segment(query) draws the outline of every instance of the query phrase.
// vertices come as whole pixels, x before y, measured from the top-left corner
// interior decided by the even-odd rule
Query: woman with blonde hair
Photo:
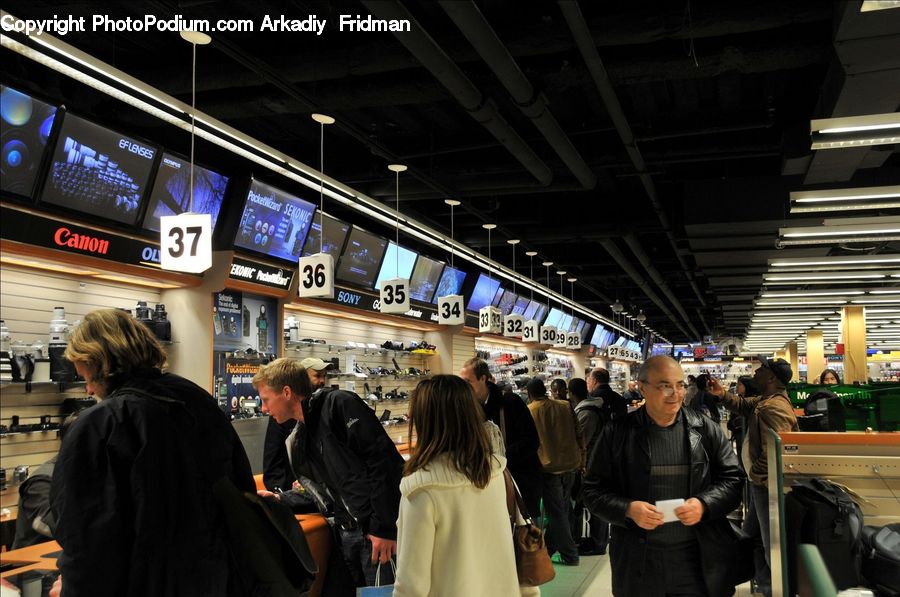
[[[410,410],[410,435],[417,434],[416,446],[404,470],[398,526],[398,566],[393,595],[398,597],[415,596],[493,597],[501,595],[519,595],[519,591],[503,473],[507,460],[492,448],[491,430],[485,427],[483,412],[467,382],[457,376],[438,375],[419,383],[411,395]]]
[[[237,569],[226,544],[224,513],[213,496],[213,484],[226,477],[239,489],[252,492],[255,488],[248,459],[233,427],[207,391],[188,380],[162,371],[167,358],[151,331],[125,311],[106,309],[89,312],[73,331],[65,354],[85,381],[88,392],[101,399],[97,405],[83,411],[64,438],[54,471],[50,499],[57,521],[55,537],[64,550],[58,561],[64,595],[167,597],[238,595]]]

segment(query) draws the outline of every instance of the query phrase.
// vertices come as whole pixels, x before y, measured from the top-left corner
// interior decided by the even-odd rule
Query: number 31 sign
[[[207,214],[184,213],[176,216],[164,216],[160,218],[160,258],[161,268],[165,270],[192,273],[201,273],[212,267],[211,216]]]

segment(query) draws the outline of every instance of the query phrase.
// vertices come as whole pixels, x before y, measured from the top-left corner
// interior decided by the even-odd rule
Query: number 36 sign
[[[212,249],[211,216],[207,214],[184,213],[176,216],[164,216],[160,218],[160,260],[161,268],[165,270],[192,273],[201,273],[212,267]]]
[[[323,297],[332,299],[334,295],[334,279],[333,256],[327,253],[318,253],[308,257],[304,257],[299,260],[299,284],[298,293],[301,298]]]

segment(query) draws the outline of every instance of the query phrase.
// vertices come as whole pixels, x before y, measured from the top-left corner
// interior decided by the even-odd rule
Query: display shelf
[[[16,388],[19,387],[23,388],[25,393],[30,393],[37,388],[48,388],[57,387],[57,392],[62,393],[75,388],[85,387],[85,381],[64,382],[46,381],[19,381],[1,380],[0,387]]]
[[[382,356],[391,355],[395,357],[400,356],[416,356],[427,357],[438,356],[437,351],[407,350],[388,349],[381,347],[368,347],[350,346],[333,343],[327,343],[296,341],[287,341],[285,344],[285,350],[298,351],[307,350],[318,348],[327,350],[329,354],[353,353],[367,355],[377,355]]]

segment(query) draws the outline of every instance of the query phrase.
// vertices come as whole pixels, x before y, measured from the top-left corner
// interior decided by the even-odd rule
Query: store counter
[[[43,543],[0,554],[1,578],[5,579],[26,573],[32,574],[38,583],[41,576],[56,572],[56,558],[61,554],[61,548],[55,540]],[[327,563],[332,543],[332,538],[329,526],[325,518],[317,514],[304,514],[296,517],[303,529],[312,554],[319,568],[319,574],[309,593],[310,597],[319,597],[327,568]]]

